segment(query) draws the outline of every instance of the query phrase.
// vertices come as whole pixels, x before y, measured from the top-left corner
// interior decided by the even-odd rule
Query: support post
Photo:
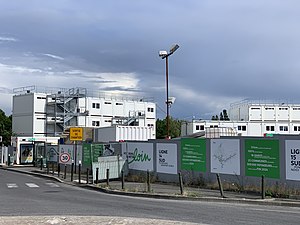
[[[220,177],[220,175],[218,174],[216,174],[219,187],[221,196],[223,198],[225,198],[222,184]]]
[[[184,192],[183,187],[183,182],[182,175],[179,171],[178,176],[179,174],[179,178],[180,192],[182,196]]]
[[[148,169],[147,172],[147,192],[150,192],[151,191],[150,182],[150,173]]]
[[[261,180],[261,195],[262,199],[265,199],[265,179],[264,175],[262,175]]]

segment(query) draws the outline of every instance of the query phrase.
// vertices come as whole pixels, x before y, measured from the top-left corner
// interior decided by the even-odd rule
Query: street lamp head
[[[175,44],[171,47],[170,52],[172,55],[179,47],[179,45],[177,44]]]
[[[159,55],[160,57],[164,57],[168,55],[168,52],[163,50],[161,51],[159,51]]]

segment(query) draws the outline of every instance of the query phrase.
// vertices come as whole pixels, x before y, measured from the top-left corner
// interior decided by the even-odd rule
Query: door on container
[[[34,154],[35,156],[35,160],[34,158],[35,162],[36,160],[37,166],[41,165],[41,160],[45,161],[46,159],[46,153],[45,146],[45,142],[35,142],[34,149],[35,154]]]

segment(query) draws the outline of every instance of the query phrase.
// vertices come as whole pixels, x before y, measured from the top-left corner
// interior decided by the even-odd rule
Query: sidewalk
[[[202,189],[190,187],[184,187],[184,194],[181,195],[179,186],[172,184],[150,183],[150,192],[147,192],[147,187],[146,183],[130,182],[125,182],[123,191],[121,181],[110,181],[108,189],[105,181],[98,184],[86,184],[86,175],[81,175],[81,182],[79,185],[78,174],[74,174],[73,178],[73,182],[71,182],[71,174],[67,173],[66,179],[62,178],[65,174],[61,173],[59,178],[56,171],[53,176],[51,170],[48,175],[46,168],[41,169],[36,167],[28,166],[19,166],[7,167],[3,166],[2,169],[44,177],[48,179],[54,179],[58,181],[64,183],[107,193],[140,197],[157,198],[169,199],[203,201],[223,202],[251,204],[271,205],[295,207],[300,207],[300,200],[294,199],[268,198],[262,199],[259,194],[252,194],[224,191],[225,198],[222,198],[219,190]]]

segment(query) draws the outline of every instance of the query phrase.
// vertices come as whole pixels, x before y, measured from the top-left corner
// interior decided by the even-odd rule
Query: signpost
[[[81,127],[74,127],[70,128],[70,140],[73,141],[82,141],[83,139],[83,128]]]

